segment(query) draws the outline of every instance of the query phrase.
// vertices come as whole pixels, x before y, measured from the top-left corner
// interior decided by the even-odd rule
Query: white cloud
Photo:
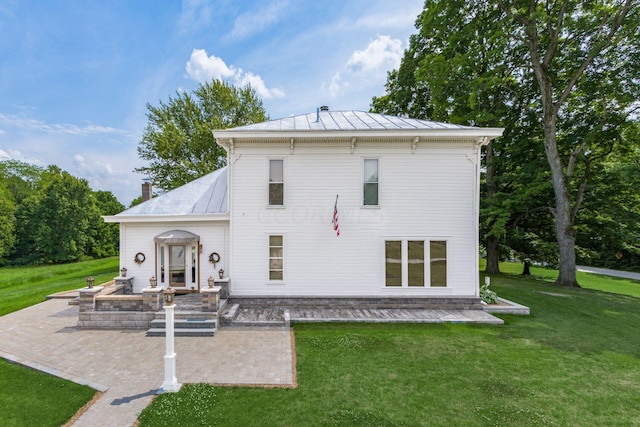
[[[346,64],[346,68],[361,73],[376,71],[386,71],[392,69],[398,68],[400,64],[403,54],[402,41],[398,39],[393,39],[387,35],[380,35],[363,50],[356,50],[351,56]]]
[[[277,88],[270,89],[266,87],[266,85],[262,78],[258,75],[249,72],[243,74],[241,69],[240,73],[237,77],[237,83],[241,86],[246,86],[248,83],[255,90],[257,94],[263,98],[280,98],[285,96],[283,91]]]
[[[347,82],[342,83],[341,80],[342,80],[341,73],[337,72],[333,77],[331,82],[328,88],[330,94],[332,98],[336,98],[340,93],[344,89],[349,86],[349,83]]]
[[[183,0],[181,13],[178,19],[178,29],[183,32],[201,28],[210,23],[213,12],[213,8],[208,0]]]
[[[39,166],[45,166],[48,164],[41,159],[33,157],[25,157],[22,152],[14,149],[9,148],[7,151],[0,149],[0,159],[9,159],[16,160],[27,163],[32,164]]]
[[[220,80],[232,77],[239,71],[232,67],[227,66],[224,60],[214,55],[208,56],[204,49],[194,49],[189,60],[186,65],[186,69],[188,76],[197,81],[203,83],[215,79],[220,79]]]
[[[280,89],[276,88],[268,88],[261,76],[249,72],[245,72],[240,68],[227,65],[224,60],[214,55],[208,56],[207,52],[203,49],[194,49],[189,60],[186,65],[186,71],[188,76],[200,83],[204,83],[215,79],[230,81],[239,86],[245,86],[249,83],[258,96],[264,99],[279,98],[284,97],[285,93]]]
[[[85,158],[81,155],[79,154],[75,154],[74,156],[74,160],[79,163],[81,163],[85,162]]]
[[[229,37],[237,39],[241,39],[260,32],[279,21],[281,17],[281,12],[285,10],[288,2],[284,1],[269,4],[261,9],[254,9],[237,17],[234,23],[234,26],[230,32]]]
[[[332,99],[351,97],[355,94],[372,93],[385,79],[388,71],[399,67],[404,52],[402,41],[386,35],[379,35],[375,40],[371,41],[365,49],[353,51],[342,70],[334,73],[330,83],[323,83],[322,87],[328,91]]]
[[[123,134],[127,132],[112,127],[96,125],[89,123],[83,126],[79,126],[74,124],[64,123],[57,124],[48,123],[44,121],[12,115],[7,115],[0,113],[0,122],[4,122],[8,125],[24,129],[37,130],[43,132],[57,134],[66,134],[84,136],[95,134]]]

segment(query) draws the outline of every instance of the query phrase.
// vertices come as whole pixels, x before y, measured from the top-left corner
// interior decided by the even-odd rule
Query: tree
[[[576,219],[595,171],[620,142],[620,133],[630,119],[640,97],[638,79],[640,56],[637,43],[638,11],[637,2],[614,3],[605,0],[582,2],[567,0],[548,3],[532,0],[520,8],[518,1],[503,1],[496,5],[488,1],[450,2],[428,0],[416,25],[420,33],[413,35],[399,71],[390,73],[385,96],[373,100],[373,108],[400,111],[427,111],[433,119],[465,124],[506,127],[505,135],[487,148],[485,182],[481,216],[488,254],[498,254],[498,236],[503,236],[510,247],[547,257],[554,244],[546,240],[545,215],[552,214],[560,269],[557,284],[575,287]],[[497,270],[497,259],[494,255],[488,264]]]
[[[483,177],[481,208],[481,233],[487,253],[487,273],[499,273],[500,241],[508,227],[515,225],[519,220],[513,217],[519,212],[528,212],[537,199],[529,192],[520,197],[508,189],[523,188],[518,182],[522,175],[518,165],[529,165],[539,157],[526,140],[531,138],[532,114],[528,111],[530,107],[531,79],[515,78],[512,73],[525,51],[506,36],[513,29],[504,22],[505,14],[493,4],[483,1],[441,1],[429,0],[415,24],[419,32],[411,36],[409,45],[398,70],[389,73],[385,96],[373,99],[372,107],[374,111],[470,125],[507,128],[503,137],[490,143],[485,150],[484,157],[486,167]]]
[[[105,223],[101,217],[96,224],[93,224],[95,230],[94,234],[95,236],[91,250],[91,255],[97,257],[105,257],[117,255],[119,250],[119,225],[115,223]],[[115,215],[123,211],[125,207],[117,199],[110,191],[95,191],[93,194],[100,215]]]
[[[0,178],[13,195],[15,203],[18,204],[27,197],[31,195],[36,189],[41,176],[44,171],[41,167],[15,160],[4,160],[0,162]]]
[[[37,192],[23,200],[16,211],[17,230],[16,243],[13,256],[18,264],[36,264],[59,263],[77,261],[90,252],[96,236],[95,224],[99,224],[100,216],[93,194],[86,180],[76,178],[54,166],[51,166],[42,174]]]
[[[8,255],[13,246],[15,239],[15,205],[13,196],[1,180],[0,183],[0,266],[4,257]]]
[[[616,151],[597,167],[593,173],[595,184],[588,187],[583,209],[579,213],[579,230],[577,244],[581,249],[577,254],[578,261],[607,268],[640,270],[640,191],[640,122],[624,130],[622,143]]]
[[[141,158],[150,162],[149,166],[141,167],[134,170],[148,176],[155,187],[164,190],[170,190],[211,172],[225,165],[226,155],[222,147],[216,144],[211,130],[240,126],[268,120],[263,104],[251,87],[238,88],[219,79],[199,86],[193,93],[178,92],[166,102],[160,101],[159,106],[147,105],[147,112],[148,123],[137,151]]]
[[[638,1],[615,2],[604,0],[587,1],[567,0],[553,2],[506,0],[498,0],[499,7],[520,27],[516,34],[528,49],[527,66],[535,74],[542,110],[540,117],[544,133],[544,147],[550,170],[556,205],[551,210],[554,217],[559,254],[559,275],[555,283],[564,286],[578,286],[576,275],[576,237],[575,220],[584,199],[589,172],[590,154],[609,130],[621,123],[609,122],[610,115],[628,116],[634,102],[626,96],[638,90],[629,85],[637,85],[639,56],[637,35],[639,18]],[[586,132],[564,134],[560,132],[564,120],[592,113],[593,104],[587,101],[595,88],[603,101],[602,115],[595,126],[588,126]],[[585,168],[581,177],[576,177],[576,164],[583,161]],[[606,149],[596,153],[595,157],[602,158],[608,154]],[[600,78],[605,79],[601,87],[598,82]],[[617,97],[617,92],[626,95]],[[585,94],[587,99],[578,99]]]

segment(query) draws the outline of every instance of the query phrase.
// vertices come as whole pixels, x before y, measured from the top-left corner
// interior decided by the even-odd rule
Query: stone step
[[[275,321],[276,320],[270,321],[244,320],[243,320],[234,320],[227,326],[236,327],[282,327],[286,326],[285,320]]]
[[[174,319],[174,336],[214,336],[215,332],[217,329],[217,319]],[[165,336],[166,332],[166,324],[165,319],[153,319],[150,324],[150,328],[147,332],[146,336]]]
[[[216,329],[217,325],[217,320],[213,319],[174,319],[174,329],[207,329],[211,328]],[[152,320],[150,326],[152,328],[165,328],[166,324],[165,319],[159,319],[155,318],[157,319]]]
[[[239,304],[233,304],[228,308],[230,309],[222,311],[222,314],[220,319],[221,321],[221,325],[225,326],[229,326],[232,325],[234,318],[236,317],[239,306]]]
[[[187,311],[182,311],[180,312],[174,312],[174,320],[208,320],[217,318],[217,312]],[[166,314],[163,310],[155,313],[155,319],[162,320],[166,319]]]
[[[212,329],[197,328],[191,329],[183,328],[177,329],[177,327],[174,331],[174,336],[183,337],[212,337],[215,333],[215,329],[211,328]],[[166,328],[158,328],[152,327],[147,331],[146,336],[151,337],[164,337],[166,333]]]
[[[431,297],[234,297],[229,300],[229,304],[238,305],[244,308],[267,308],[300,309],[308,308],[319,309],[435,309],[458,310],[482,310],[480,297],[471,296],[467,297],[433,296]]]

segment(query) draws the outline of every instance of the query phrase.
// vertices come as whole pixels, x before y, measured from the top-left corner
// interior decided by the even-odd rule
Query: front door
[[[186,245],[169,245],[169,285],[176,288],[182,288],[186,287]]]

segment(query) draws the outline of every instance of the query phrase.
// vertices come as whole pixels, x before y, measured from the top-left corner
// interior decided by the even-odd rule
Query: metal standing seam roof
[[[227,129],[223,132],[270,131],[365,131],[370,130],[374,131],[387,130],[440,130],[447,129],[456,130],[470,129],[481,130],[482,128],[437,122],[433,121],[399,117],[361,111],[335,111],[329,110],[299,115]]]
[[[164,194],[119,213],[116,217],[152,215],[186,215],[209,214],[228,214],[227,168],[224,167]]]

